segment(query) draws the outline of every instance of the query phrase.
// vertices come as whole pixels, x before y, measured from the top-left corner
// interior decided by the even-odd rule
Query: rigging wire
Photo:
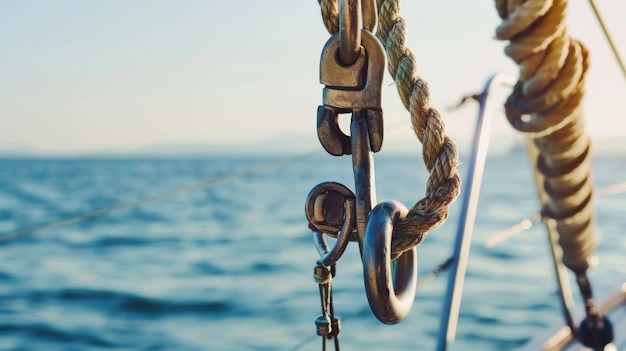
[[[28,229],[11,233],[0,235],[0,245],[21,238],[35,234],[42,231],[54,229],[89,220],[106,216],[110,214],[138,207],[148,203],[164,200],[186,193],[196,191],[252,174],[261,173],[270,169],[280,167],[312,156],[320,152],[319,148],[293,156],[286,157],[239,172],[229,174],[157,195],[112,207],[87,213],[77,216]],[[393,131],[404,124],[396,122],[391,124],[388,128]]]
[[[489,238],[484,244],[485,248],[490,248],[522,232],[528,229],[533,225],[543,220],[543,217],[541,213],[537,213],[531,217],[523,220],[517,224]],[[626,192],[626,182],[622,182],[598,189],[595,196],[599,198],[618,194]]]
[[[238,172],[217,177],[212,179],[164,193],[112,207],[91,212],[63,220],[50,223],[29,229],[11,233],[0,236],[0,245],[21,238],[38,233],[45,230],[49,230],[105,216],[113,213],[122,211],[137,207],[149,203],[164,200],[186,193],[196,191],[239,178],[277,168],[310,157],[319,152],[319,150],[315,150],[293,156],[286,157]]]
[[[607,40],[617,61],[617,62],[621,69],[625,79],[626,77],[626,65],[620,54],[604,21],[594,0],[588,0],[602,29]]]

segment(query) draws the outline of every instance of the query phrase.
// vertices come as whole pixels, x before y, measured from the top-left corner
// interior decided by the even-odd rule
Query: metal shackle
[[[338,52],[340,44],[340,38],[339,34],[332,35],[323,48],[320,63],[320,82],[325,86],[323,90],[323,105],[318,107],[317,116],[317,124],[318,138],[326,151],[335,156],[348,155],[352,153],[350,138],[341,131],[338,121],[339,114],[351,112],[367,119],[368,129],[370,136],[370,147],[373,152],[377,152],[382,148],[383,131],[382,96],[381,90],[386,64],[386,55],[384,49],[379,41],[373,34],[366,30],[361,30],[361,42],[362,46],[360,54],[355,62],[348,67],[339,62]]]
[[[386,56],[385,51],[381,43],[373,34],[366,30],[361,30],[361,42],[363,49],[355,64],[348,66],[342,65],[337,58],[337,54],[340,43],[340,38],[338,34],[332,35],[323,48],[320,61],[320,83],[324,84],[323,95],[323,104],[344,110],[349,111],[371,108],[381,109],[382,103],[382,86],[386,64]]]
[[[408,211],[399,201],[392,200],[382,202],[373,208],[368,217],[363,244],[362,257],[366,292],[371,309],[377,319],[386,324],[395,324],[401,322],[409,313],[412,307],[415,296],[417,279],[417,252],[416,247],[400,255],[395,265],[395,274],[392,274],[391,253],[391,241],[394,224],[405,217]]]
[[[352,153],[351,137],[342,132],[339,126],[339,109],[325,106],[319,106],[317,118],[317,134],[321,144],[328,153],[334,156],[351,155]],[[373,109],[365,109],[354,113],[352,118],[362,118],[366,120],[370,151],[377,152],[381,150],[383,142],[384,129],[382,111]]]

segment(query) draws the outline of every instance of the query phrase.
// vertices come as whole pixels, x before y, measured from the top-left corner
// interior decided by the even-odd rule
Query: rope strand
[[[461,184],[460,176],[457,170],[459,159],[457,148],[453,140],[445,134],[445,127],[440,113],[430,105],[430,94],[428,84],[417,74],[416,61],[412,51],[406,47],[406,32],[404,19],[400,15],[399,0],[377,0],[379,19],[377,34],[386,50],[389,60],[388,70],[396,83],[400,98],[406,109],[410,112],[411,122],[416,136],[423,146],[423,161],[430,174],[427,182],[426,195],[413,206],[405,219],[397,223],[394,229],[392,244],[392,255],[395,259],[402,253],[420,244],[428,233],[441,225],[447,219],[449,206],[459,195]],[[324,23],[331,34],[338,30],[336,19],[338,15],[337,0],[319,0]]]
[[[330,34],[336,34],[339,30],[339,13],[338,0],[317,0],[320,6],[321,12],[325,27]]]
[[[392,244],[392,250],[395,256],[420,244],[428,232],[437,228],[447,219],[449,206],[459,196],[461,181],[457,168],[459,161],[457,148],[453,140],[445,134],[445,127],[439,111],[430,106],[430,93],[428,85],[417,73],[416,60],[411,50],[406,47],[406,27],[404,19],[400,15],[399,0],[379,0],[379,25],[377,34],[386,49],[389,59],[389,71],[396,83],[399,95],[406,109],[410,112],[411,122],[416,136],[423,146],[423,158],[425,166],[430,173],[427,183],[426,196],[413,206],[405,219],[396,224]]]
[[[563,249],[563,261],[573,272],[584,272],[590,265],[589,259],[596,246],[593,228],[593,212],[591,202],[593,188],[590,161],[590,138],[586,132],[582,109],[584,77],[589,65],[587,49],[579,42],[567,34],[565,16],[568,0],[528,0],[524,2],[496,0],[496,7],[503,21],[496,31],[496,38],[510,41],[504,52],[520,66],[520,78],[505,105],[507,118],[514,128],[531,136],[539,153],[536,162],[536,168],[543,174],[545,198],[542,215],[556,220],[560,245]]]

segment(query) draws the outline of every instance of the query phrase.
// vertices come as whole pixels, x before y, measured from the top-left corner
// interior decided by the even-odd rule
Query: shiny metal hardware
[[[318,106],[317,119],[317,126],[318,138],[326,151],[335,156],[352,154],[350,137],[341,131],[338,123],[339,113],[366,111],[360,115],[367,120],[370,148],[373,152],[377,152],[381,149],[383,140],[382,85],[386,63],[386,57],[383,47],[375,36],[366,30],[362,30],[362,44],[363,48],[355,63],[350,66],[345,66],[339,61],[337,52],[340,46],[340,34],[333,35],[327,42],[322,52],[320,67],[320,82],[325,85],[323,92],[323,106]]]
[[[400,322],[409,314],[415,295],[417,276],[417,253],[415,248],[402,254],[393,265],[391,258],[391,243],[394,223],[405,218],[408,211],[403,205],[395,201],[384,202],[371,209],[376,202],[372,153],[380,150],[383,142],[382,85],[386,64],[386,54],[381,44],[373,34],[377,23],[376,5],[373,0],[365,0],[362,9],[359,1],[340,0],[340,32],[332,36],[326,43],[322,51],[320,63],[320,82],[325,86],[323,90],[323,105],[317,109],[317,127],[318,137],[323,147],[332,155],[352,155],[352,161],[355,185],[354,193],[341,184],[330,182],[319,184],[308,194],[305,209],[306,217],[314,229],[314,242],[322,258],[318,262],[317,269],[324,270],[334,266],[343,253],[349,241],[356,235],[362,255],[366,291],[371,308],[375,316],[386,325]],[[317,278],[319,285],[324,315],[317,318],[318,334],[327,336],[337,330],[340,324],[335,328],[330,297],[330,278],[323,282]],[[339,126],[339,114],[351,113],[350,136],[342,132]],[[324,238],[324,234],[337,237],[336,245],[330,250]],[[355,27],[359,29],[359,33],[355,33]]]
[[[352,226],[354,224],[345,222],[353,222],[352,218],[354,211],[354,202],[355,196],[353,192],[345,186],[336,182],[324,182],[317,185],[311,190],[307,196],[305,204],[305,214],[309,222],[320,231],[333,237],[338,237],[339,234],[346,225]],[[319,213],[320,205],[323,212]]]
[[[325,337],[329,337],[331,335],[332,327],[332,323],[330,317],[325,315],[320,315],[315,319],[315,323],[317,331],[317,335]]]
[[[319,106],[317,118],[317,131],[320,142],[326,151],[333,156],[352,155],[351,138],[340,130],[338,123],[339,113],[339,109],[333,107]],[[372,152],[378,152],[382,148],[383,140],[383,122],[382,111],[371,109],[360,110],[360,116],[366,120],[367,128],[367,132],[369,135],[369,146]]]
[[[349,155],[352,153],[351,146],[350,137],[343,133],[340,128],[338,123],[339,113],[340,109],[327,106],[319,106],[317,113],[317,130],[318,138],[321,144],[328,153],[334,156]]]
[[[353,90],[362,89],[365,85],[367,60],[365,49],[361,50],[357,60],[352,64],[348,66],[342,64],[338,59],[338,52],[340,41],[339,35],[335,33],[326,44],[322,52],[322,58],[320,62],[320,82],[327,87],[332,87],[336,89],[349,89]],[[324,64],[324,56],[327,61]]]
[[[361,30],[362,26],[361,21],[361,0],[339,0],[339,26],[340,42],[338,59],[343,64],[347,66],[352,65],[357,59],[359,57],[361,45]]]
[[[310,223],[321,232],[314,232],[314,241],[319,253],[322,258],[317,262],[325,266],[330,266],[335,264],[343,254],[350,240],[355,224],[355,195],[346,187],[341,184],[333,182],[326,182],[318,185],[309,192],[306,202],[305,211],[306,216]],[[333,248],[329,250],[328,246],[324,238],[323,233],[337,238],[336,242]],[[337,229],[339,225],[341,229]]]
[[[386,64],[386,57],[384,49],[376,37],[371,33],[365,30],[361,30],[361,40],[364,52],[357,60],[357,64],[362,55],[366,56],[365,73],[360,65],[344,66],[337,58],[337,53],[340,43],[339,34],[332,35],[323,48],[320,64],[320,82],[326,86],[323,91],[323,104],[348,111],[370,108],[375,109],[381,109],[382,97],[381,92]],[[351,85],[355,82],[364,82],[363,86],[359,85],[359,89],[345,89],[349,88],[355,88]],[[354,77],[346,84],[340,77]]]
[[[316,331],[318,335],[322,336],[323,345],[323,349],[326,350],[326,341],[332,339],[334,340],[335,350],[339,350],[338,336],[340,332],[340,320],[335,316],[334,312],[332,296],[332,279],[335,274],[335,266],[323,266],[322,264],[318,263],[314,269],[314,280],[319,284],[319,289],[322,314],[315,319]]]
[[[367,219],[372,208],[377,203],[376,196],[374,162],[373,155],[370,149],[370,140],[368,130],[367,120],[361,116],[367,110],[363,110],[353,114],[350,128],[352,148],[352,164],[355,186],[356,228],[359,242],[361,250],[364,239]]]
[[[404,253],[397,260],[395,268],[395,274],[392,274],[391,253],[391,240],[394,224],[405,217],[408,211],[405,206],[396,201],[386,201],[378,204],[370,213],[367,223],[363,245],[363,266],[365,278],[365,283],[368,300],[373,313],[382,322],[386,324],[396,324],[403,320],[409,313],[412,307],[415,296],[417,277],[417,252],[415,248]]]
[[[359,55],[361,46],[361,28],[375,34],[378,18],[375,0],[339,0],[339,31],[340,35],[339,60],[344,65],[349,66],[355,63]]]

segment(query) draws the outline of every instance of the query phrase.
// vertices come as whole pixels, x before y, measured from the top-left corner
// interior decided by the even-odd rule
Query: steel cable
[[[11,233],[0,236],[0,245],[4,244],[11,241],[38,233],[45,230],[55,229],[61,227],[105,216],[113,213],[122,211],[137,207],[149,203],[164,200],[186,193],[196,191],[239,178],[254,174],[260,173],[270,169],[277,168],[309,157],[319,152],[319,150],[314,150],[294,156],[286,157],[238,172],[229,174],[188,186],[157,195],[138,200],[112,207],[91,212],[63,220],[58,221],[29,229]]]

